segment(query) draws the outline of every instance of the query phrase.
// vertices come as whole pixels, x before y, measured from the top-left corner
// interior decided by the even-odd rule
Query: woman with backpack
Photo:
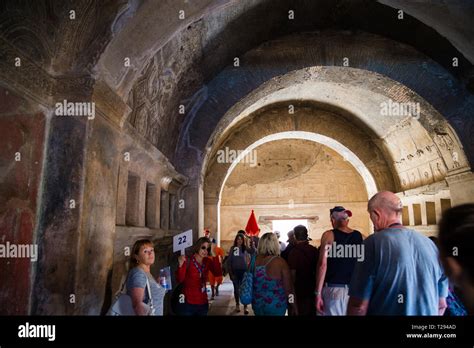
[[[255,249],[252,241],[250,247],[246,246],[244,234],[238,233],[235,239],[232,247],[230,248],[228,257],[227,262],[228,269],[230,277],[233,283],[234,291],[234,296],[236,304],[235,312],[240,312],[240,286],[241,286],[244,274],[247,270],[248,265],[250,262],[251,255],[255,253]],[[244,312],[246,316],[249,312],[246,305],[244,305]]]

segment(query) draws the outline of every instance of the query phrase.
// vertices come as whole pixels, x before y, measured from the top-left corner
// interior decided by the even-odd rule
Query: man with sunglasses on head
[[[356,250],[363,242],[363,238],[360,232],[349,227],[349,219],[353,213],[340,205],[330,209],[330,217],[333,229],[325,232],[322,234],[317,270],[315,295],[316,309],[318,314],[327,316],[338,315],[346,315],[348,301],[349,299],[348,291],[352,273],[357,259],[356,255],[345,253],[336,253],[335,250]]]

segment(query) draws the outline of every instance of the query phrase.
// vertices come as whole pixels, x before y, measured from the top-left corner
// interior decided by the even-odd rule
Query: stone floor
[[[211,291],[208,285],[208,294],[210,306],[208,314],[210,316],[244,316],[243,305],[239,306],[241,310],[239,314],[235,312],[235,302],[233,294],[233,285],[231,281],[228,276],[225,276],[223,284],[219,288],[219,295],[214,300],[210,300],[211,296]],[[254,315],[250,305],[249,307],[249,315]]]

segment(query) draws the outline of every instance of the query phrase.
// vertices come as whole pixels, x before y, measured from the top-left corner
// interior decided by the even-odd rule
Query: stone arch
[[[349,149],[342,144],[335,140],[326,136],[316,133],[301,131],[289,131],[285,132],[275,133],[266,136],[258,140],[244,149],[230,165],[227,170],[226,175],[221,185],[217,202],[217,223],[216,227],[218,244],[220,243],[222,233],[221,228],[221,205],[224,188],[228,179],[233,172],[236,166],[243,161],[246,156],[263,144],[284,139],[296,139],[307,140],[324,145],[342,155],[347,162],[354,167],[357,172],[361,177],[365,185],[365,190],[369,197],[377,192],[377,186],[373,176],[361,160]],[[207,220],[204,226],[213,226],[212,221]],[[209,219],[209,215],[205,216]]]
[[[378,190],[391,190],[395,192],[402,192],[443,181],[450,175],[471,172],[461,144],[447,122],[429,103],[405,86],[379,74],[359,69],[336,67],[314,67],[292,72],[269,81],[232,107],[220,121],[207,144],[201,173],[200,218],[200,229],[214,224],[206,220],[205,211],[211,216],[217,217],[220,193],[231,164],[216,165],[216,151],[226,146],[236,149],[245,149],[263,138],[287,131],[305,131],[324,134],[339,141],[360,158],[374,178]],[[390,101],[397,103],[414,103],[419,106],[419,113],[416,117],[404,115],[385,115],[381,112],[382,104]],[[356,135],[351,142],[337,134],[331,127],[331,121],[338,129],[347,122],[346,135],[351,130]],[[294,116],[289,115],[287,110],[290,104],[297,110]],[[319,112],[315,114],[304,110],[311,104]],[[408,164],[415,156],[418,160],[416,165]]]
[[[219,195],[219,200],[221,199],[223,186],[224,186],[228,178],[237,164],[243,160],[252,150],[265,143],[283,139],[301,139],[308,140],[325,145],[339,153],[354,167],[363,179],[369,195],[374,195],[377,191],[377,186],[371,173],[360,159],[349,149],[342,144],[335,140],[326,136],[320,134],[302,131],[290,131],[288,132],[275,133],[264,137],[249,146],[240,153],[234,162],[232,162],[223,181]]]
[[[265,90],[259,88],[266,84],[274,84],[284,75],[292,71],[304,69],[309,66],[335,66],[334,57],[339,46],[332,43],[338,41],[348,50],[363,51],[359,62],[350,61],[358,68],[350,71],[360,84],[348,84],[350,88],[370,88],[383,94],[392,95],[396,98],[409,100],[411,95],[415,93],[426,101],[454,126],[459,135],[464,146],[469,150],[470,146],[466,136],[470,131],[470,120],[463,129],[457,126],[457,119],[469,120],[467,113],[473,100],[472,96],[465,94],[459,86],[455,88],[460,93],[445,93],[451,88],[447,85],[453,78],[438,65],[410,47],[379,37],[362,33],[352,34],[337,32],[322,32],[318,33],[306,33],[302,36],[292,36],[269,42],[247,53],[242,68],[226,68],[213,80],[203,87],[190,113],[186,115],[180,137],[180,141],[175,153],[178,168],[191,176],[195,174],[179,164],[180,163],[194,163],[200,165],[205,155],[208,140],[225,114],[241,100],[259,89],[263,94]],[[385,53],[391,50],[402,56],[404,61],[410,62],[403,71],[398,70]],[[370,80],[373,85],[364,82],[356,71],[373,71],[377,77]],[[384,76],[396,82],[390,91],[378,77]],[[342,84],[353,78],[352,74],[345,77],[337,77]],[[366,47],[360,46],[369,40],[374,46]],[[321,72],[320,79],[328,78],[326,72]],[[426,67],[421,76],[419,71],[421,67]],[[304,81],[304,71],[300,75],[300,80]],[[288,44],[294,54],[290,56]],[[234,81],[245,81],[245,83],[234,83]],[[272,57],[271,62],[265,57]],[[400,89],[403,85],[409,88]],[[297,55],[297,63],[293,58]],[[407,93],[402,95],[397,93]]]
[[[13,268],[12,275],[23,275],[26,286],[8,288],[5,293],[13,294],[9,313],[58,314],[97,314],[104,303],[104,290],[112,272],[112,249],[121,250],[119,234],[130,236],[127,229],[118,227],[123,216],[128,169],[143,171],[142,178],[150,181],[150,195],[174,186],[160,181],[161,176],[177,178],[184,174],[190,177],[190,184],[184,189],[187,208],[181,212],[182,229],[197,228],[197,197],[205,193],[199,189],[199,176],[206,144],[218,121],[233,105],[271,78],[310,66],[340,65],[345,55],[351,66],[380,73],[407,86],[429,102],[455,129],[457,134],[444,124],[430,120],[396,124],[392,132],[401,127],[409,144],[412,126],[435,141],[433,152],[440,155],[449,172],[436,167],[445,179],[430,184],[434,190],[447,187],[458,203],[470,193],[473,198],[472,173],[465,171],[463,153],[456,151],[460,137],[472,162],[474,157],[472,75],[473,47],[469,27],[473,6],[445,4],[433,7],[431,1],[401,4],[396,0],[304,0],[293,2],[298,21],[291,25],[287,22],[288,0],[199,0],[186,2],[125,0],[103,2],[84,0],[73,7],[78,15],[74,23],[68,18],[69,2],[39,1],[29,4],[24,1],[6,0],[0,3],[1,91],[9,94],[2,106],[2,119],[5,129],[16,129],[3,137],[16,144],[18,132],[32,135],[27,143],[36,153],[22,160],[23,164],[36,169],[30,185],[21,185],[23,177],[10,170],[9,179],[19,191],[5,194],[4,201],[11,205],[28,196],[25,213],[32,217],[25,234],[47,251],[35,268]],[[64,99],[97,103],[97,116],[93,121],[53,117],[54,103]],[[388,139],[377,137],[370,125],[362,125],[380,158],[390,169],[393,152],[383,146]],[[63,301],[61,289],[76,291],[78,302],[74,307]],[[401,194],[408,195],[423,191],[424,170],[421,179]],[[402,167],[393,178],[387,177],[386,187],[403,184]],[[160,230],[155,235],[166,247],[170,243],[168,231]],[[72,211],[62,204],[72,197],[78,198],[78,209]],[[23,211],[11,209],[15,221],[8,231],[15,231]],[[178,103],[184,103],[190,112],[183,117],[176,112]],[[402,25],[395,17],[399,6],[407,13]],[[129,113],[139,118],[139,132],[133,126],[136,122],[125,122]],[[228,65],[238,55],[243,63],[240,70]],[[185,6],[186,19],[182,21],[176,17],[180,6]],[[147,183],[143,180],[139,195],[146,196]],[[145,94],[146,98],[128,93],[133,88]],[[132,164],[123,160],[124,151],[131,154]],[[21,58],[22,68],[12,66],[16,58]],[[459,67],[452,66],[452,57],[459,57]],[[407,151],[402,157],[423,155]],[[124,58],[130,58],[131,68],[124,65]],[[63,251],[68,253],[70,262],[64,262]],[[166,103],[154,103],[162,95]],[[97,258],[86,257],[96,250]],[[359,121],[352,116],[353,126]]]
[[[457,70],[448,64],[445,55],[441,56],[428,47],[428,42],[436,37],[437,45],[453,56],[458,55],[450,44],[436,32],[429,29],[421,20],[412,19],[404,24],[409,28],[402,32],[382,29],[388,23],[394,23],[396,9],[377,3],[359,7],[353,2],[340,1],[345,11],[334,13],[335,29],[346,14],[361,13],[361,18],[371,18],[362,23],[356,22],[350,30],[325,30],[329,25],[321,18],[304,18],[305,26],[272,31],[267,28],[286,28],[286,17],[281,15],[287,11],[285,1],[263,1],[245,5],[234,1],[225,1],[218,4],[207,1],[185,5],[186,19],[177,20],[179,5],[153,12],[150,4],[128,9],[116,25],[120,30],[108,45],[96,67],[100,74],[96,77],[100,84],[106,84],[131,107],[130,120],[136,119],[142,105],[151,102],[147,107],[150,127],[157,128],[142,134],[177,165],[177,169],[188,175],[179,164],[191,160],[187,155],[192,151],[192,156],[200,157],[204,140],[187,130],[200,128],[195,125],[212,112],[211,129],[230,105],[226,105],[225,98],[218,91],[235,94],[233,103],[264,81],[294,69],[319,65],[342,65],[341,49],[350,60],[350,66],[379,72],[407,85],[421,95],[442,112],[455,128],[466,147],[470,126],[463,128],[456,125],[460,118],[464,118],[470,108],[467,97],[463,102],[464,81],[456,81],[456,76],[470,65],[462,63]],[[153,80],[157,72],[161,80],[160,84],[165,95],[159,99],[157,108],[143,86]],[[301,1],[297,12],[323,7],[329,11],[333,10],[334,2],[322,1]],[[248,79],[247,90],[238,85],[230,90],[224,86],[211,87],[223,80]],[[230,66],[237,55],[240,59],[247,74],[237,74]],[[184,117],[177,112],[180,105],[186,105],[186,113]],[[411,30],[416,31],[423,40],[405,34]],[[170,22],[165,30],[159,30],[158,22]],[[177,136],[168,137],[162,132],[165,127]],[[131,67],[123,65],[124,56],[132,60]],[[256,32],[252,28],[257,17],[260,29]],[[131,13],[136,18],[128,23],[125,19]],[[136,29],[146,27],[146,36]],[[404,62],[404,70],[398,67],[400,59]],[[289,48],[287,42],[297,43]],[[453,99],[447,103],[438,103],[448,99]],[[263,58],[272,56],[271,62]],[[219,107],[213,102],[218,98]],[[376,25],[380,20],[384,25]],[[394,60],[392,54],[400,58]],[[166,88],[167,84],[175,88]],[[227,22],[220,22],[225,17]]]
[[[155,3],[151,2],[130,2],[126,7],[117,12],[117,16],[111,26],[114,34],[96,65],[96,70],[101,71],[101,78],[117,91],[119,95],[126,97],[134,82],[158,50],[171,43],[172,50],[181,48],[172,41],[195,29],[203,32],[201,41],[206,45],[198,48],[204,51],[216,53],[204,58],[207,68],[217,71],[225,66],[223,57],[233,57],[277,36],[315,28],[338,27],[350,17],[353,27],[369,32],[393,38],[398,41],[420,47],[420,51],[435,55],[439,54],[428,47],[430,41],[436,38],[438,47],[442,47],[444,52],[454,50],[449,41],[472,62],[474,55],[468,31],[454,30],[469,22],[469,13],[466,8],[459,7],[448,9],[452,15],[457,15],[452,24],[444,14],[449,4],[439,4],[435,12],[429,2],[420,2],[415,6],[391,0],[369,3],[363,1],[331,0],[323,0],[299,1],[291,6],[298,15],[298,21],[290,24],[287,19],[288,5],[285,0],[259,0],[248,3],[235,0],[214,1],[210,0],[200,0],[186,3],[172,2]],[[399,24],[397,17],[399,8],[403,10],[408,20],[404,22],[405,30],[392,30],[391,25],[395,26]],[[123,64],[123,57],[129,57],[133,63],[129,70]],[[185,18],[180,19],[178,15],[182,9],[185,13]],[[260,24],[259,31],[254,30],[256,21]],[[328,13],[332,14],[330,19],[324,17]],[[413,32],[418,32],[417,37],[409,34]]]

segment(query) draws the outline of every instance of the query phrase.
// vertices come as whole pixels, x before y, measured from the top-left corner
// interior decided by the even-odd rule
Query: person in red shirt
[[[208,272],[210,287],[211,285],[211,300],[214,300],[214,296],[219,296],[219,286],[223,283],[223,278],[222,261],[224,257],[224,250],[215,244],[213,243],[213,253],[208,256],[212,257],[214,262],[217,267],[217,274],[212,271]]]
[[[195,316],[206,316],[209,308],[206,287],[209,271],[217,273],[218,269],[218,265],[216,265],[215,259],[208,257],[210,253],[211,243],[207,237],[202,237],[197,240],[192,249],[193,254],[189,257],[182,255],[178,257],[179,266],[176,275],[177,282],[183,282],[183,287],[184,303],[180,304],[180,309],[179,311],[181,315]]]

